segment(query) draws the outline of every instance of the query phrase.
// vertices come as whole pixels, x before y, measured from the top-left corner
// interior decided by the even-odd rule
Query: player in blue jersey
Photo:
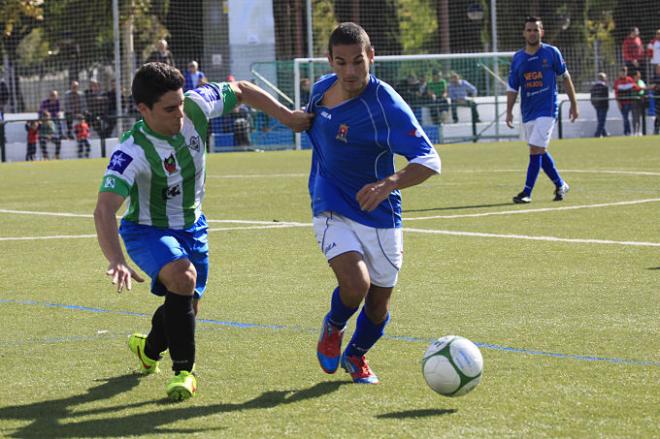
[[[401,202],[400,190],[421,183],[434,174],[439,173],[441,166],[439,156],[406,103],[389,85],[370,75],[369,70],[374,60],[374,51],[365,30],[353,23],[342,23],[331,34],[328,47],[328,59],[334,73],[323,77],[313,86],[307,110],[315,114],[314,122],[308,132],[313,148],[309,187],[312,202],[314,231],[319,245],[336,277],[338,285],[332,293],[330,310],[324,318],[316,355],[325,373],[334,373],[341,364],[356,383],[379,383],[378,379],[366,362],[365,355],[383,334],[389,319],[389,302],[402,262]],[[346,323],[365,301],[357,319],[356,330],[342,355],[341,344]],[[409,164],[397,172],[394,165],[394,154],[404,155]]]
[[[131,279],[142,282],[142,278],[126,261],[119,239],[120,234],[130,257],[151,279],[151,292],[164,298],[164,303],[154,312],[149,335],[134,334],[129,337],[129,349],[139,358],[140,371],[145,374],[157,372],[162,353],[169,349],[174,375],[166,386],[167,396],[174,401],[192,397],[197,389],[196,379],[192,372],[195,361],[195,320],[200,300],[206,288],[209,267],[207,222],[201,209],[206,175],[206,148],[209,119],[231,112],[236,105],[242,102],[264,111],[299,132],[309,127],[312,116],[299,110],[291,111],[272,98],[268,93],[247,81],[210,83],[183,94],[184,78],[177,69],[167,64],[154,62],[142,66],[135,75],[132,86],[133,98],[143,118],[124,134],[112,155],[100,188],[94,216],[99,244],[109,264],[106,274],[110,276],[118,291],[131,288]],[[127,198],[128,209],[118,230],[115,214]]]
[[[570,101],[569,117],[572,123],[579,117],[574,87],[561,53],[556,47],[541,42],[544,32],[541,20],[536,17],[527,17],[523,33],[525,48],[515,53],[511,66],[507,94],[507,109],[506,124],[513,129],[513,108],[520,89],[522,120],[530,150],[530,157],[524,189],[517,195],[513,197],[513,203],[531,203],[531,195],[541,168],[556,186],[554,201],[562,201],[569,190],[569,186],[561,177],[550,154],[547,149],[558,113],[557,94],[557,77],[562,78],[563,84]]]

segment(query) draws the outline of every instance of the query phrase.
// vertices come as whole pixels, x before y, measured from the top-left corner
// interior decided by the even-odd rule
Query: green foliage
[[[410,54],[429,53],[428,47],[430,42],[437,38],[437,34],[438,26],[434,10],[428,0],[399,0],[398,12],[401,32],[401,40],[403,48],[403,54]]]
[[[314,43],[314,56],[325,56],[327,53],[327,46],[330,35],[332,31],[338,24],[334,14],[333,4],[333,0],[314,0],[313,5],[313,34],[315,38]]]
[[[0,4],[0,30],[2,30],[2,38],[0,47],[3,53],[8,53],[11,57],[15,56],[15,52],[22,38],[30,33],[37,24],[43,20],[43,10],[41,6],[43,2],[40,0],[3,0]]]
[[[19,65],[26,67],[33,67],[39,65],[42,61],[48,57],[49,49],[48,41],[44,39],[44,33],[42,28],[36,28],[21,40],[17,49],[18,60]]]

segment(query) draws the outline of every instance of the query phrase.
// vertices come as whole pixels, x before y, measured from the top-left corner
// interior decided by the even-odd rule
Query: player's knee
[[[339,288],[349,296],[356,298],[362,299],[366,296],[370,286],[369,278],[361,274],[357,275],[349,276],[339,280]]]
[[[160,279],[167,289],[167,290],[180,295],[193,295],[195,290],[197,273],[193,264],[189,261],[184,259],[172,262],[165,267],[161,271]]]

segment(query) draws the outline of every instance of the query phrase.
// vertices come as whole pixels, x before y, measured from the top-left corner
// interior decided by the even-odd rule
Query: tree
[[[9,62],[9,68],[10,72],[4,72],[10,76],[10,87],[13,91],[10,95],[10,104],[13,111],[24,111],[24,103],[20,91],[20,85],[18,77],[15,73],[15,63],[18,47],[23,38],[29,34],[43,19],[43,11],[41,7],[42,1],[38,0],[5,0],[0,3],[0,26],[3,31],[1,48],[3,55],[7,55]],[[13,97],[17,98],[16,102]]]
[[[335,0],[335,15],[339,22],[353,21],[362,26],[369,35],[373,46],[380,55],[402,54],[401,32],[397,4],[397,0]]]

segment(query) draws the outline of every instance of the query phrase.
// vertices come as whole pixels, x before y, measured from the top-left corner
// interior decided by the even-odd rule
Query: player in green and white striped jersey
[[[183,94],[184,77],[173,67],[160,63],[148,63],[139,69],[133,80],[132,89],[133,97],[143,119],[122,136],[120,143],[113,153],[101,184],[94,216],[99,244],[109,263],[107,273],[120,293],[124,288],[131,289],[131,278],[141,283],[143,278],[126,262],[118,237],[120,233],[130,257],[151,279],[151,292],[166,299],[153,315],[151,331],[148,335],[134,334],[129,337],[129,347],[137,356],[143,373],[157,372],[162,352],[169,349],[175,375],[168,383],[166,390],[169,398],[175,400],[187,399],[196,392],[196,380],[192,373],[195,360],[195,319],[199,301],[205,290],[208,274],[208,251],[207,224],[201,208],[204,192],[207,132],[209,119],[228,113],[241,102],[263,111],[296,131],[307,130],[313,116],[300,110],[292,111],[283,106],[262,89],[246,81],[207,84]],[[118,230],[115,215],[125,199],[129,199],[127,211]]]

